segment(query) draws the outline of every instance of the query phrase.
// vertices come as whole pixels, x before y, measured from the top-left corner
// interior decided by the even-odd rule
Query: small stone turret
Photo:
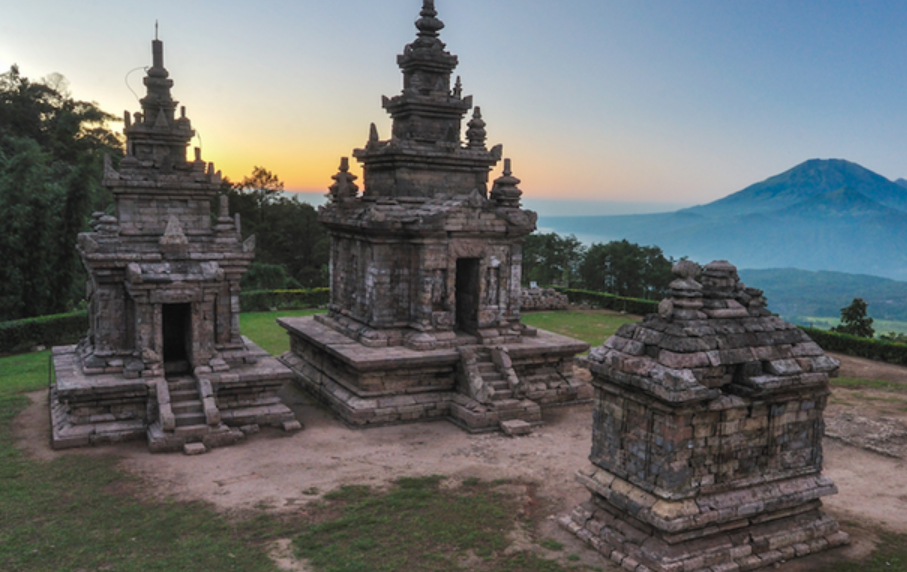
[[[592,371],[595,397],[591,467],[577,473],[577,479],[591,491],[591,500],[561,522],[601,552],[639,572],[749,570],[849,542],[834,520],[820,511],[822,497],[837,492],[833,482],[822,474],[823,411],[829,394],[828,377],[836,374],[839,363],[826,355],[802,330],[767,312],[761,292],[741,284],[735,267],[726,261],[715,261],[702,268],[687,259],[676,264],[668,298],[641,323],[627,325],[581,361]]]

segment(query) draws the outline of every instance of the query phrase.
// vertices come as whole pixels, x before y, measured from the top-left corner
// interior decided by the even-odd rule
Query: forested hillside
[[[92,210],[104,208],[111,200],[99,184],[103,152],[118,158],[122,143],[107,125],[113,117],[99,109],[96,104],[72,99],[61,76],[53,76],[34,82],[21,75],[14,65],[9,71],[0,75],[0,223],[0,321],[65,311],[77,303],[84,294],[84,276],[75,250],[76,236],[82,231]]]

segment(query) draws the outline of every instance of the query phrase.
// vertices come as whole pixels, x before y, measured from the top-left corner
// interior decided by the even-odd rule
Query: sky
[[[846,158],[891,179],[907,176],[907,1],[873,0],[435,0],[447,49],[458,56],[464,89],[482,109],[490,145],[502,143],[527,200],[551,209],[541,214],[596,214],[596,204],[623,212],[650,212],[713,201],[813,158]],[[381,139],[389,138],[391,120],[381,107],[381,95],[398,95],[403,81],[395,58],[413,38],[421,0],[249,0],[138,1],[4,0],[0,28],[0,70],[17,63],[22,74],[34,80],[55,72],[67,77],[73,97],[94,102],[117,116],[140,109],[134,91],[142,95],[143,67],[149,66],[156,20],[176,98],[187,108],[205,157],[235,181],[261,165],[280,176],[288,190],[324,193],[342,157],[366,143],[370,123],[376,123]]]

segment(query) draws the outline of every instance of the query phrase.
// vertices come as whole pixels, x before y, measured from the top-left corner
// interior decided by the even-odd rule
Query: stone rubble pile
[[[550,288],[522,288],[521,293],[521,309],[524,311],[547,311],[566,310],[570,304],[567,295]]]

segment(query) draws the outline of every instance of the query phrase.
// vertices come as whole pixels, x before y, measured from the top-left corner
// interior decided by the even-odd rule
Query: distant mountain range
[[[855,297],[863,298],[868,304],[868,315],[878,320],[889,320],[907,322],[907,283],[873,276],[823,271],[814,272],[789,268],[756,270],[743,269],[738,272],[744,284],[764,290],[767,296],[769,309],[796,323],[806,323],[811,317],[840,317],[840,309],[850,304]]]
[[[838,159],[824,160],[814,159],[714,202],[664,214],[581,217],[542,217],[538,226],[552,229],[561,234],[573,233],[602,241],[625,239],[644,245],[657,245],[673,257],[687,256],[703,264],[716,259],[727,259],[739,268],[792,268],[872,275],[907,281],[907,180],[891,181],[855,163]]]

